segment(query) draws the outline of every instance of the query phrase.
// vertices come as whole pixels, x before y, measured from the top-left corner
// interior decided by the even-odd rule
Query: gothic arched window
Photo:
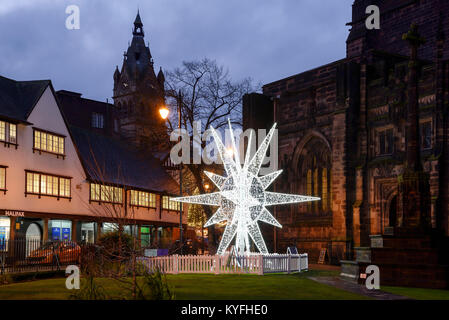
[[[298,172],[298,193],[308,195],[317,196],[321,198],[321,201],[308,202],[306,206],[301,207],[309,213],[329,212],[331,209],[331,156],[329,148],[325,142],[322,139],[314,137],[306,143],[300,154],[298,164],[299,165]]]

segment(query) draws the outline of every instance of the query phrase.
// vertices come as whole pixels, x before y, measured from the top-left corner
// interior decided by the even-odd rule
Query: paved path
[[[309,263],[308,266],[309,270],[318,270],[335,271],[339,271],[342,269],[340,268],[342,267],[333,265],[325,264],[313,264]]]
[[[379,290],[368,290],[365,286],[355,283],[343,280],[338,277],[307,277],[310,279],[320,283],[328,285],[347,291],[379,300],[411,300],[411,298],[406,297],[389,293]]]

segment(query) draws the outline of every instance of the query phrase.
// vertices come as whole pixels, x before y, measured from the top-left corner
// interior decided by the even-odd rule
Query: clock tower
[[[164,83],[165,79],[161,68],[157,76],[154,70],[154,62],[148,45],[145,46],[143,26],[139,12],[138,12],[134,22],[132,41],[124,55],[121,69],[116,67],[113,78],[114,79],[113,98],[116,108],[114,130],[131,144],[138,148],[153,151],[159,151],[162,144],[163,138],[167,139],[167,133],[165,123],[160,117],[158,111],[165,101]]]

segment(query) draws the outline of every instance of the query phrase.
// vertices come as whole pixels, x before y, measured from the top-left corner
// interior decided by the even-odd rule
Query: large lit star
[[[263,176],[259,176],[260,169],[275,130],[276,123],[272,128],[252,158],[250,160],[250,150],[252,135],[250,133],[244,164],[240,165],[240,158],[236,146],[232,128],[229,121],[232,144],[232,148],[226,149],[222,141],[215,130],[211,128],[218,151],[226,173],[226,177],[205,171],[205,173],[220,191],[213,193],[185,197],[173,198],[174,201],[196,204],[215,206],[219,207],[213,216],[206,222],[205,227],[226,221],[226,227],[216,254],[223,255],[235,237],[235,247],[239,254],[250,253],[250,237],[261,254],[268,254],[267,249],[257,222],[261,221],[280,228],[283,228],[266,207],[281,204],[288,204],[320,200],[320,198],[316,197],[269,192],[265,191],[277,177],[281,174],[281,170]]]

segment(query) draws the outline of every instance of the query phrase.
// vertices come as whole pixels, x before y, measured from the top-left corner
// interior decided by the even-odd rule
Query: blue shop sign
[[[0,227],[0,250],[4,250],[6,247],[6,227]]]
[[[65,240],[70,240],[70,228],[62,228],[62,239]]]
[[[61,231],[59,227],[53,227],[52,230],[52,240],[56,241],[60,240]]]

